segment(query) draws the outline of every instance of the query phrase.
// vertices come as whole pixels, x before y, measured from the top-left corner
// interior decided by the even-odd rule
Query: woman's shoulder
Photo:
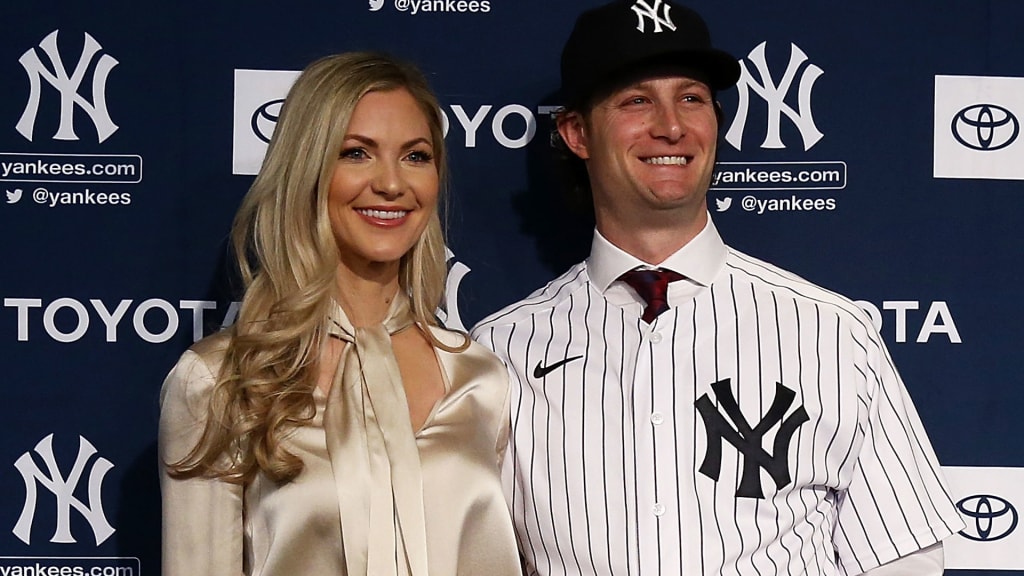
[[[499,364],[501,364],[497,356],[486,347],[473,340],[466,332],[444,328],[439,326],[430,326],[429,329],[436,340],[442,344],[456,351],[455,354],[470,352],[473,356],[480,355],[493,358]]]
[[[231,338],[230,330],[223,330],[205,337],[194,343],[186,352],[182,357],[183,358],[190,353],[196,356],[202,361],[209,365],[215,364],[219,365],[223,360],[225,352],[230,342]]]
[[[220,369],[230,337],[228,332],[220,332],[195,343],[182,354],[163,382],[160,395],[160,422],[159,443],[163,462],[177,462],[187,457],[201,437],[209,414],[210,403]]]
[[[174,401],[183,401],[188,404],[203,400],[215,385],[230,339],[229,331],[222,331],[197,341],[182,354],[165,379],[162,389],[161,402]]]
[[[486,347],[471,339],[466,333],[435,326],[431,326],[430,329],[433,336],[442,344],[452,349],[451,350],[437,349],[438,354],[444,359],[446,358],[452,366],[459,365],[469,368],[479,376],[495,376],[502,380],[507,379],[507,369],[499,357]]]
[[[430,325],[428,328],[432,336],[439,342],[446,346],[453,348],[462,348],[469,339],[468,335],[463,332],[449,329],[440,326]]]

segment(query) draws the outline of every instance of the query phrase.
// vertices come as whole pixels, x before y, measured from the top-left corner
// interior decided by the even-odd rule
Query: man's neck
[[[628,226],[613,218],[597,218],[597,229],[604,238],[622,250],[649,264],[659,264],[691,241],[705,228],[709,217],[704,209],[697,215],[687,221],[676,221],[668,226],[658,226],[651,223],[641,226]]]

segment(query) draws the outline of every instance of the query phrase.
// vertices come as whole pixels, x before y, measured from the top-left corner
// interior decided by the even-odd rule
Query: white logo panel
[[[1024,140],[1021,136],[1021,123],[1024,119],[1024,78],[959,76],[940,76],[935,76],[934,155],[933,176],[937,178],[966,178],[1024,180]]]
[[[960,533],[943,541],[946,569],[1024,570],[1024,528],[1021,524],[1020,514],[1024,512],[1024,468],[974,467],[956,467],[944,466],[943,470],[949,485],[952,497],[966,525]]]
[[[259,70],[235,69],[232,173],[238,175],[254,175],[258,173],[267,149],[267,145],[275,127],[282,103],[289,89],[299,75],[299,71]]]

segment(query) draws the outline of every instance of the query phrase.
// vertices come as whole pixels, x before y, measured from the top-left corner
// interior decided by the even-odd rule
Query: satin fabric
[[[520,565],[509,514],[500,484],[498,465],[508,440],[508,384],[506,368],[484,347],[474,343],[460,354],[436,350],[447,390],[419,431],[412,433],[407,407],[402,414],[406,429],[393,439],[403,460],[396,468],[396,454],[381,453],[380,443],[366,443],[365,461],[348,462],[350,451],[325,429],[325,418],[333,431],[334,421],[351,420],[340,428],[350,432],[350,438],[380,434],[370,397],[365,390],[336,385],[352,382],[338,374],[329,400],[319,389],[314,394],[316,414],[310,423],[293,431],[285,441],[289,450],[302,458],[305,468],[295,480],[279,486],[261,474],[245,487],[207,479],[176,480],[163,471],[163,576],[228,575],[302,576],[382,574],[412,575],[415,569],[431,575],[519,575]],[[204,426],[206,406],[228,342],[224,334],[204,339],[185,352],[164,383],[161,398],[160,445],[161,462],[173,462],[184,456],[197,440]],[[367,516],[352,512],[342,521],[351,504],[369,508],[389,499],[396,512],[361,530]],[[451,347],[461,344],[462,335],[431,328],[437,338]],[[334,400],[350,401],[361,397],[363,404],[344,417]],[[339,363],[339,372],[360,358],[349,345]],[[377,490],[380,471],[388,469],[392,489]],[[360,495],[369,477],[374,492]],[[405,406],[404,392],[400,385],[394,391]],[[423,539],[409,537],[422,529]],[[422,528],[413,525],[421,517]]]
[[[336,478],[346,478],[337,484],[343,542],[348,574],[404,574],[419,576],[427,574],[427,552],[420,463],[399,368],[391,343],[391,336],[410,327],[412,322],[407,299],[399,293],[382,325],[355,328],[350,322],[341,307],[335,304],[328,327],[330,335],[346,342],[330,392],[324,421],[328,451]]]

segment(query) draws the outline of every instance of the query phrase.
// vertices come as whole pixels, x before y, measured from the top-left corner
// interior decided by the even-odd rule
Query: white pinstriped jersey
[[[506,489],[529,574],[672,575],[853,575],[934,544],[963,526],[949,498],[935,455],[880,336],[860,309],[849,301],[782,270],[726,247],[710,222],[701,234],[661,265],[688,277],[669,286],[670,309],[649,325],[641,321],[642,300],[616,277],[641,263],[596,234],[592,256],[524,300],[488,317],[472,330],[474,338],[494,350],[508,365],[513,385],[510,444],[504,469]]]

